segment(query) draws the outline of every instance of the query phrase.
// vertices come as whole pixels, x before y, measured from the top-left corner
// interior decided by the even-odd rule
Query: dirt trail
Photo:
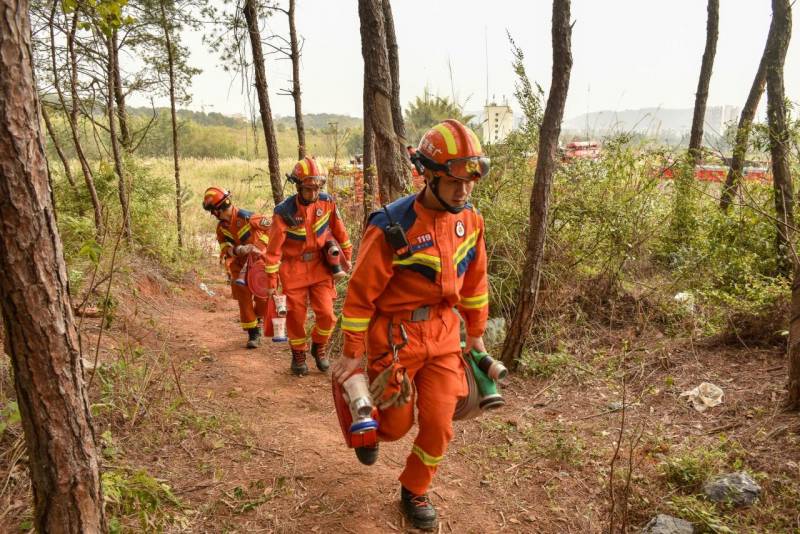
[[[398,443],[382,444],[379,462],[371,467],[362,466],[342,440],[331,398],[329,373],[318,372],[309,357],[310,375],[300,378],[290,375],[288,346],[265,339],[258,350],[244,349],[245,336],[239,328],[236,302],[227,298],[227,288],[220,284],[208,284],[217,294],[212,298],[195,288],[187,288],[180,299],[169,298],[159,308],[157,320],[170,332],[171,351],[184,361],[194,362],[181,378],[182,386],[195,411],[212,416],[223,413],[230,424],[241,425],[241,435],[230,436],[211,427],[202,440],[191,439],[178,444],[178,457],[165,462],[161,476],[173,483],[179,496],[197,508],[207,531],[354,532],[387,532],[407,530],[398,506],[399,484],[397,480],[416,430]],[[440,512],[442,532],[490,532],[499,530],[506,519],[494,516],[485,504],[494,499],[481,475],[455,457],[445,460],[432,487],[432,497]],[[458,428],[456,442],[464,438],[473,422]],[[529,532],[537,530],[508,524],[504,530]]]

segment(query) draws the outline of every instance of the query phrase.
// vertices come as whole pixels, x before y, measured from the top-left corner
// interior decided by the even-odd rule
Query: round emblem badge
[[[459,237],[463,237],[465,234],[465,228],[463,223],[460,219],[456,222],[455,229],[455,234]]]
[[[316,212],[316,216],[318,217],[322,216],[323,212],[323,209],[321,208],[317,208]]]

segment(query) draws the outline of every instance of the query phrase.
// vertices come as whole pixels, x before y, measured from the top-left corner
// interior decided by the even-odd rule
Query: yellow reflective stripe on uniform
[[[474,247],[477,241],[479,230],[475,230],[472,234],[469,235],[465,241],[461,243],[457,249],[454,255],[454,265],[458,265],[466,256],[471,248]]]
[[[340,246],[342,249],[351,248],[352,246],[352,244],[350,240],[348,240],[340,244]]]
[[[286,231],[291,234],[304,237],[307,235],[306,230],[305,228],[300,228],[296,229],[287,229]]]
[[[441,259],[438,257],[419,253],[417,253],[405,259],[394,259],[392,262],[393,265],[405,265],[420,264],[431,268],[438,272],[441,272]]]
[[[319,326],[315,326],[316,331],[319,335],[324,336],[329,336],[333,331],[335,327],[335,325],[329,329],[325,330],[320,328]]]
[[[342,330],[346,331],[355,332],[362,332],[367,330],[370,322],[370,318],[362,318],[348,317],[342,316],[342,322],[341,326]]]
[[[447,147],[448,154],[453,155],[457,154],[457,146],[455,138],[452,132],[447,127],[442,124],[438,124],[433,128],[442,135]]]
[[[418,445],[414,445],[412,449],[412,453],[416,455],[421,460],[423,464],[429,467],[435,467],[443,460],[444,456],[435,456],[431,455],[426,452],[420,447]]]
[[[222,233],[222,234],[232,239],[233,240],[235,239],[233,235],[228,230],[221,228],[220,229]]]
[[[220,251],[225,251],[226,248],[233,246],[232,243],[226,241],[221,243],[220,244]]]
[[[306,338],[298,338],[296,339],[289,339],[289,344],[295,346],[302,345],[306,343]]]
[[[237,236],[241,239],[243,235],[251,230],[251,228],[250,224],[247,224],[241,228],[238,232]]]
[[[245,329],[255,328],[258,324],[258,320],[253,320],[255,321],[244,323],[246,322],[242,322],[241,325],[242,328]]]
[[[266,234],[261,234],[259,238],[263,243],[268,244],[269,242],[269,236]]]
[[[314,232],[316,232],[325,224],[329,221],[331,212],[327,212],[324,216],[314,223],[313,228]]]
[[[483,294],[471,297],[462,297],[461,302],[461,306],[467,309],[478,309],[488,305],[489,299],[488,293]]]
[[[266,264],[265,267],[265,272],[269,274],[277,273],[279,271],[280,263],[281,262],[274,264]]]

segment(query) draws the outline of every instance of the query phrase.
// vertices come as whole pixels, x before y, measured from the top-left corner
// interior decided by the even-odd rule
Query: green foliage
[[[409,104],[404,113],[404,119],[407,132],[407,137],[410,143],[416,145],[427,130],[445,119],[455,119],[465,124],[469,123],[475,116],[465,115],[461,105],[452,101],[447,97],[431,94],[426,87],[422,96],[417,96],[414,101]]]
[[[113,469],[102,473],[102,484],[104,496],[110,514],[109,527],[111,532],[124,532],[119,518],[132,516],[138,519],[139,526],[142,531],[153,532],[161,532],[176,520],[173,508],[180,508],[181,504],[172,491],[169,485],[155,478],[144,470],[129,471],[118,469]]]
[[[679,517],[692,523],[697,533],[733,534],[734,530],[725,525],[724,518],[720,516],[714,504],[700,499],[695,496],[675,496],[668,503],[672,513]]]
[[[527,376],[538,378],[549,378],[556,374],[559,370],[572,364],[574,360],[571,355],[563,351],[558,351],[550,353],[524,351],[519,361],[519,366],[518,371]]]
[[[8,427],[19,425],[21,421],[19,407],[16,401],[9,401],[6,405],[0,412],[0,437],[2,437]]]

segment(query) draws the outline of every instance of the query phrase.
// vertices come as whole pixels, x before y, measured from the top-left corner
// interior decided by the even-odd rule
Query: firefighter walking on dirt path
[[[271,223],[269,218],[236,207],[232,204],[230,191],[214,186],[209,188],[204,192],[203,208],[219,220],[215,233],[220,246],[220,261],[224,263],[230,277],[232,297],[238,301],[241,326],[248,334],[247,349],[257,348],[260,344],[261,331],[260,322],[266,310],[267,300],[255,297],[246,286],[236,283],[248,257],[261,255],[265,252],[268,240],[267,232]]]
[[[311,353],[319,370],[323,372],[328,370],[327,343],[336,323],[333,305],[336,294],[332,266],[327,259],[335,256],[349,262],[352,248],[346,229],[333,198],[321,191],[326,181],[324,170],[312,157],[306,157],[296,163],[288,179],[296,185],[297,193],[275,206],[266,255],[266,266],[271,288],[276,289],[279,281],[286,299],[288,313],[286,324],[291,352],[291,372],[298,376],[307,374],[307,335],[305,327],[308,300],[315,315],[315,324],[311,332]],[[345,275],[339,269],[338,274]]]
[[[342,315],[344,338],[343,356],[336,361],[331,375],[341,383],[362,368],[362,356],[367,355],[367,371],[371,392],[379,411],[378,441],[394,441],[405,435],[413,426],[416,403],[418,432],[400,477],[402,510],[416,528],[433,529],[438,525],[438,515],[426,492],[453,436],[452,420],[458,399],[468,393],[463,363],[457,310],[466,322],[467,338],[466,349],[485,351],[483,335],[488,315],[487,265],[483,218],[468,201],[476,181],[489,173],[489,163],[474,132],[456,120],[446,120],[427,132],[410,158],[425,181],[423,192],[400,199],[372,214],[360,246],[358,259],[350,281]],[[378,446],[355,448],[360,463],[372,465],[378,458]]]

